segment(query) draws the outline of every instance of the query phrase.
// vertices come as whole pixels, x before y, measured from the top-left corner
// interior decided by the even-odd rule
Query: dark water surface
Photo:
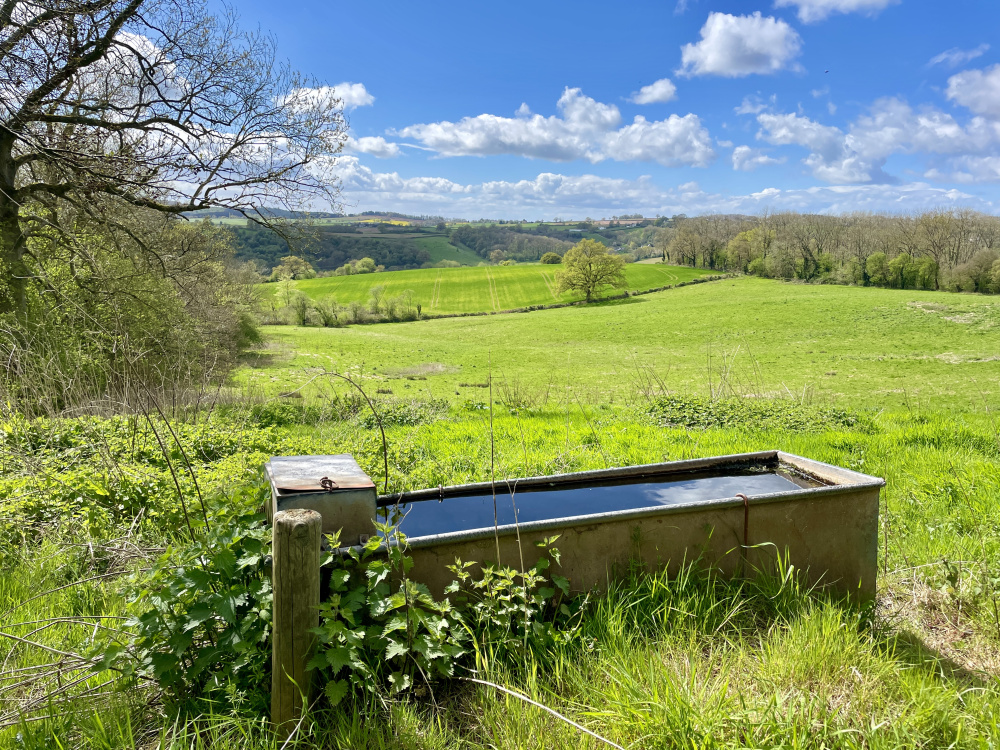
[[[749,496],[798,490],[800,485],[777,473],[755,473],[742,475],[710,476],[662,481],[575,486],[517,490],[515,485],[512,498],[510,490],[514,483],[496,482],[496,523],[501,526],[515,523],[515,504],[517,514],[516,521],[520,523],[725,498],[741,493]],[[398,505],[399,511],[405,515],[398,528],[410,538],[459,531],[489,528],[494,527],[494,506],[492,494],[445,497],[443,501],[424,500]],[[380,507],[380,516],[390,513],[398,506]]]

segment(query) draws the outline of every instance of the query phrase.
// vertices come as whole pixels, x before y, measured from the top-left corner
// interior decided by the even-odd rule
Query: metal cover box
[[[273,522],[274,512],[300,508],[318,511],[323,518],[322,529],[324,534],[340,532],[340,545],[360,544],[362,539],[374,533],[377,494],[375,485],[350,454],[336,455],[284,456],[271,458],[264,467],[270,483],[271,495],[267,508],[268,521]]]

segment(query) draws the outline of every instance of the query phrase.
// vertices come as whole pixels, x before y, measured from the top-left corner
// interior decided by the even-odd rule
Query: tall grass
[[[754,422],[709,429],[663,427],[637,397],[632,407],[596,408],[555,392],[548,399],[496,407],[491,441],[488,412],[476,408],[414,411],[388,425],[388,477],[379,436],[363,412],[343,411],[332,422],[236,405],[193,423],[171,423],[175,436],[155,417],[172,461],[166,461],[147,423],[122,419],[65,419],[4,425],[0,562],[0,715],[1,747],[276,749],[261,717],[178,715],[149,684],[105,672],[88,676],[82,665],[45,649],[90,656],[96,623],[117,629],[132,610],[130,576],[184,532],[178,492],[195,507],[198,497],[183,454],[205,495],[236,497],[235,487],[259,481],[258,466],[272,454],[352,452],[378,483],[387,478],[390,491],[488,479],[493,452],[497,477],[540,474],[777,448],[885,477],[878,611],[863,612],[801,587],[794,573],[753,581],[723,581],[686,568],[677,576],[639,569],[591,603],[579,638],[546,654],[478,663],[476,677],[522,693],[624,747],[988,747],[1000,740],[1000,637],[992,598],[1000,553],[1000,444],[991,414],[871,413],[851,425],[760,429]],[[482,685],[458,681],[435,687],[435,704],[418,695],[331,710],[316,706],[288,747],[535,748],[596,748],[602,744],[531,704]]]

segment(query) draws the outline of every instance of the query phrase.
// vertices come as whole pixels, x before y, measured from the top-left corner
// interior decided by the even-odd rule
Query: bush
[[[554,252],[547,252],[541,257],[540,262],[543,264],[560,264],[562,261],[562,256]]]
[[[242,709],[251,715],[266,714],[269,709],[269,677],[272,588],[264,562],[270,546],[270,529],[262,516],[234,516],[230,513],[215,513],[203,536],[189,544],[169,548],[142,582],[136,604],[144,611],[136,618],[137,632],[131,647],[134,657],[118,645],[105,650],[101,666],[113,666],[126,673],[134,671],[159,683],[170,703],[210,703],[216,708]]]
[[[851,428],[856,429],[866,421],[863,417],[843,409],[806,405],[792,401],[777,399],[758,399],[744,398],[712,400],[695,397],[669,396],[658,399],[650,408],[650,414],[663,426],[702,429],[739,427],[764,430],[773,429],[795,432],[815,432]]]

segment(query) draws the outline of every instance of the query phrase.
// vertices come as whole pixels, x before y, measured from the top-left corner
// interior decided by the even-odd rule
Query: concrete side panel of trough
[[[555,545],[561,552],[560,574],[567,577],[575,591],[601,590],[637,562],[649,569],[676,571],[686,561],[713,568],[730,577],[744,570],[776,572],[779,552],[812,584],[828,585],[838,592],[859,601],[871,600],[875,594],[879,489],[861,488],[855,492],[780,500],[750,505],[746,561],[743,554],[744,514],[743,506],[710,506],[678,512],[521,531],[520,551],[516,535],[508,533],[499,536],[500,563],[519,569],[522,550],[525,567],[533,565],[539,555],[534,543],[558,533]],[[426,584],[438,596],[454,576],[445,568],[456,560],[483,562],[496,560],[497,540],[492,536],[423,546],[418,543],[409,550],[415,562],[410,577]]]

